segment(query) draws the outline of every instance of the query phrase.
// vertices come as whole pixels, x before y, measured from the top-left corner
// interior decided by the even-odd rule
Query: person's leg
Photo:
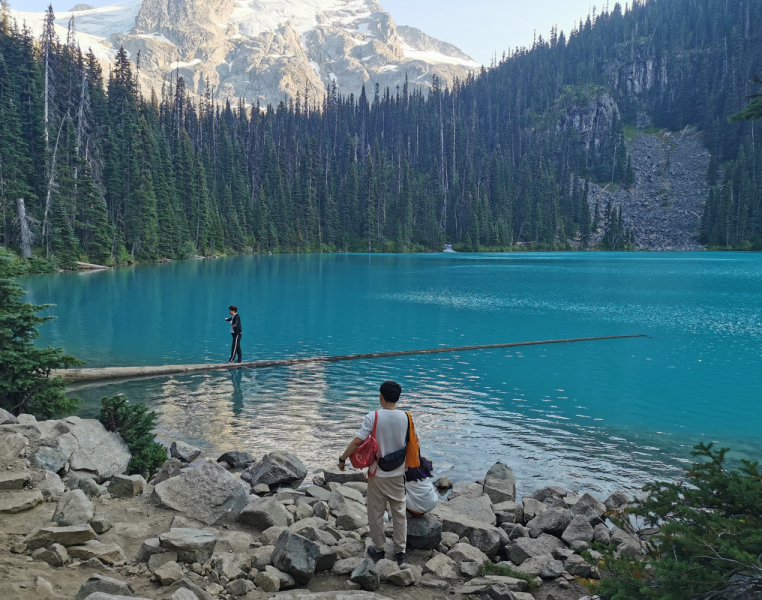
[[[241,363],[242,359],[241,340],[242,334],[237,335],[237,357],[239,363],[240,361]]]
[[[381,491],[379,483],[383,479],[378,477],[373,477],[368,479],[367,502],[367,509],[371,541],[378,552],[382,552],[385,544],[385,539],[383,517],[386,505],[386,499]]]
[[[405,553],[406,547],[407,529],[406,502],[404,482],[404,475],[385,479],[385,495],[389,504],[393,526],[393,538],[395,553]]]
[[[232,337],[231,350],[231,354],[228,362],[233,362],[236,351],[237,341],[237,337],[233,332]]]

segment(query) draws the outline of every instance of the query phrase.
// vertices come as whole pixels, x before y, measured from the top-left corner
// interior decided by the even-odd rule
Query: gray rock
[[[584,558],[575,554],[568,558],[564,563],[564,568],[570,575],[585,578],[590,577],[592,566],[584,560]]]
[[[198,596],[190,590],[184,588],[180,588],[175,591],[170,597],[169,595],[169,600],[200,600]]]
[[[443,532],[441,538],[441,543],[444,547],[448,549],[455,545],[455,544],[459,543],[459,537],[456,533],[450,532]]]
[[[581,553],[585,551],[590,550],[590,545],[588,542],[581,540],[575,540],[570,543],[570,548],[576,553]]]
[[[358,565],[362,563],[364,559],[360,557],[350,557],[352,558],[341,559],[336,561],[331,570],[334,575],[350,575]]]
[[[589,542],[593,540],[594,534],[594,530],[586,516],[580,515],[575,515],[572,520],[564,531],[561,537],[562,540],[569,544],[575,541],[582,541]]]
[[[271,545],[253,549],[251,556],[251,567],[263,571],[265,567],[272,564],[272,556],[275,546]]]
[[[13,424],[19,424],[19,419],[4,409],[0,408],[0,425]]]
[[[39,440],[42,435],[40,429],[35,425],[29,425],[21,423],[19,424],[12,424],[0,425],[0,437],[12,433],[16,433],[21,435],[29,440]]]
[[[90,498],[104,497],[108,493],[107,488],[96,483],[96,482],[92,477],[82,476],[75,474],[70,474],[67,483],[70,489],[78,489],[82,491]]]
[[[631,556],[638,556],[644,552],[639,541],[639,540],[617,527],[615,527],[611,533],[610,544],[616,546],[618,553]]]
[[[242,511],[248,505],[248,496],[241,484],[234,476],[216,463],[207,462],[197,468],[190,469],[155,486],[151,499],[152,503],[161,507],[168,508],[182,512],[185,516],[197,519],[209,525],[214,525],[236,521]]]
[[[57,448],[45,446],[41,446],[30,458],[30,463],[32,467],[47,470],[54,473],[61,471],[68,461],[68,456],[62,452]]]
[[[226,462],[234,469],[244,469],[253,464],[256,460],[252,455],[246,452],[236,451],[230,451],[225,453],[217,459],[217,462]]]
[[[77,489],[64,493],[60,498],[53,516],[53,520],[60,526],[87,525],[94,515],[94,506],[81,489]]]
[[[140,563],[147,562],[150,558],[152,556],[156,554],[165,553],[169,552],[169,550],[161,545],[158,537],[145,540],[141,545],[136,556],[136,562]]]
[[[502,502],[515,501],[515,494],[516,480],[512,470],[507,466],[501,462],[496,462],[488,471],[485,478],[484,491],[490,498],[493,504],[498,504]]]
[[[173,598],[176,592],[183,589],[191,591],[200,600],[216,600],[213,596],[198,586],[186,577],[177,581],[168,588],[164,593],[167,594],[172,594],[168,597]],[[185,595],[182,600],[185,600]]]
[[[552,496],[545,499],[542,503],[548,508],[558,508],[565,509],[570,508],[566,497],[562,498]],[[575,505],[579,498],[575,497]]]
[[[355,530],[368,525],[367,511],[363,505],[348,500],[341,494],[337,491],[333,491],[329,501],[329,509],[336,517],[336,525],[347,530]]]
[[[310,518],[314,516],[314,509],[308,504],[298,504],[296,508],[296,512],[294,514],[294,520],[299,521]]]
[[[272,557],[273,566],[282,571],[289,574],[300,584],[307,584],[315,572],[316,560],[320,553],[318,545],[303,537],[288,530],[281,533],[275,546]]]
[[[312,485],[305,490],[306,494],[307,494],[319,500],[327,502],[330,500],[331,492],[322,487]]]
[[[504,523],[499,527],[507,534],[509,541],[513,541],[519,538],[524,537],[530,537],[529,530],[525,527],[519,524]]]
[[[425,573],[432,573],[441,579],[458,579],[460,576],[460,572],[457,563],[446,555],[442,554],[437,554],[425,564],[423,569]]]
[[[87,596],[86,600],[150,600],[146,598],[139,598],[132,596],[128,596],[116,595],[107,593],[99,592],[95,592]]]
[[[73,600],[84,600],[92,594],[97,592],[119,596],[135,597],[134,590],[130,585],[122,581],[98,574],[92,574],[82,585]]]
[[[564,543],[557,538],[546,534],[542,534],[537,539],[527,538],[520,538],[507,548],[507,553],[509,558],[514,564],[519,565],[531,558],[549,554],[553,555],[553,550],[564,547]]]
[[[28,471],[17,472],[11,471],[0,471],[0,491],[20,490],[30,481],[31,475]]]
[[[207,531],[195,529],[185,529],[177,528],[158,536],[161,546],[169,550],[176,551],[180,562],[191,563],[199,562],[201,565],[211,558],[217,539],[215,535]]]
[[[420,578],[416,578],[416,572],[411,569],[400,569],[389,575],[386,581],[389,583],[399,587],[407,587],[416,584]]]
[[[170,456],[179,460],[187,464],[191,463],[199,457],[201,453],[200,449],[192,446],[182,441],[173,441],[170,447]]]
[[[480,570],[483,563],[476,562],[472,562],[464,561],[459,564],[461,574],[468,578],[472,578],[477,576]]]
[[[267,498],[260,498],[248,504],[240,514],[239,520],[242,523],[250,525],[262,531],[274,526],[287,527],[292,519],[289,512],[284,507],[284,506],[273,497]]]
[[[447,553],[447,556],[452,559],[455,563],[459,565],[464,562],[473,562],[480,565],[489,560],[488,556],[470,544],[458,543],[453,546]]]
[[[353,571],[350,576],[350,581],[360,584],[362,589],[368,591],[374,591],[380,587],[380,575],[375,563],[370,558],[363,560]]]
[[[327,503],[321,501],[313,505],[314,516],[327,520],[330,515],[329,508]]]
[[[520,565],[516,566],[515,570],[520,573],[534,577],[540,576],[543,566],[550,561],[554,560],[551,554],[546,554],[535,557],[529,558]]]
[[[37,489],[32,490],[20,490],[6,491],[0,495],[0,514],[13,514],[26,511],[31,509],[42,503],[44,500],[42,492]]]
[[[107,491],[115,498],[129,498],[134,497],[142,493],[145,481],[141,475],[115,475],[112,479]]]
[[[420,516],[408,516],[407,521],[407,543],[409,547],[417,549],[433,549],[439,546],[442,540],[442,523],[430,514],[425,514]]]
[[[523,506],[524,518],[527,522],[531,520],[541,513],[546,511],[547,507],[540,501],[530,497],[523,497],[522,502]]]
[[[77,439],[78,449],[74,451],[69,459],[70,469],[75,470],[80,470],[92,472],[100,478],[106,479],[126,471],[131,455],[126,443],[118,434],[107,431],[99,421],[92,419],[85,420],[72,416],[63,420],[71,434]]]
[[[330,469],[323,471],[323,476],[325,483],[329,483],[333,482],[341,484],[345,484],[349,482],[365,482],[365,473],[361,470],[357,470],[348,465],[344,471],[342,471],[337,468]]]
[[[242,597],[247,595],[250,591],[254,591],[255,587],[253,583],[245,579],[238,579],[233,581],[232,581],[225,586],[225,591],[229,594],[235,597]]]
[[[284,590],[292,588],[296,586],[296,582],[294,578],[289,574],[278,569],[273,566],[267,566],[265,569],[266,572],[273,574],[279,578],[280,585],[280,589]]]
[[[156,569],[153,573],[160,585],[164,586],[168,586],[178,580],[183,578],[184,574],[182,569],[178,563],[173,561],[169,561]]]
[[[167,552],[153,554],[148,558],[147,565],[152,572],[155,571],[164,565],[170,562],[177,562],[178,557],[176,552],[167,551]],[[174,580],[182,578],[180,576]]]
[[[591,512],[600,519],[606,511],[606,507],[604,503],[600,501],[588,493],[585,493],[571,509],[573,515],[586,515]]]
[[[13,432],[0,432],[0,461],[7,462],[15,460],[19,458],[28,445],[28,439],[19,433]]]
[[[560,547],[552,550],[552,556],[557,560],[564,562],[571,556],[575,554],[573,550],[564,547]]]
[[[527,523],[527,527],[533,537],[537,537],[541,533],[547,533],[552,535],[561,536],[572,520],[572,514],[569,509],[553,508],[541,513]]]
[[[65,485],[59,476],[55,473],[46,470],[43,472],[42,479],[35,484],[35,487],[41,491],[45,499],[58,498],[65,492]]]
[[[568,491],[565,489],[558,486],[548,486],[538,490],[533,493],[530,497],[540,502],[544,502],[547,498],[551,497],[555,497],[562,498],[568,495]]]
[[[486,590],[486,596],[492,600],[517,600],[517,597],[508,584],[499,582],[497,582],[489,586]]]
[[[225,554],[214,556],[212,560],[212,568],[220,577],[224,577],[232,581],[232,580],[246,577],[246,573],[250,568],[250,561],[249,557],[242,554],[237,554],[225,553]]]
[[[170,458],[164,462],[152,482],[154,486],[180,474],[182,467],[182,462],[176,458]]]
[[[316,560],[315,572],[320,572],[330,570],[338,560],[338,548],[323,545],[319,545],[319,555]]]
[[[280,589],[280,580],[277,575],[267,572],[261,572],[256,575],[255,582],[257,586],[265,592],[272,593],[278,592]]]
[[[32,531],[24,540],[27,550],[33,550],[54,544],[60,544],[65,547],[82,544],[96,537],[95,533],[89,525],[83,526],[57,527],[44,527]]]
[[[484,494],[484,488],[483,484],[476,483],[465,481],[459,481],[453,484],[451,491],[448,497],[449,500],[453,500],[459,497],[464,497],[462,496],[473,498],[481,496]]]
[[[554,559],[546,562],[542,565],[540,573],[540,577],[544,579],[554,579],[558,577],[561,577],[564,571],[564,566],[563,562]]]
[[[92,540],[80,545],[68,547],[68,553],[72,558],[85,561],[90,559],[95,558],[108,565],[112,565],[126,562],[126,558],[121,547],[115,544],[104,544],[96,540]]]
[[[111,529],[112,525],[108,517],[105,513],[101,512],[96,512],[90,522],[92,528],[96,534],[101,534],[106,532]]]
[[[443,532],[454,532],[461,538],[466,537],[470,540],[471,544],[489,556],[496,554],[500,547],[501,541],[500,530],[486,523],[474,520],[448,507],[449,502],[440,502],[429,514],[443,523]]]
[[[303,463],[296,455],[286,452],[277,451],[269,454],[249,467],[241,474],[241,478],[253,486],[264,483],[273,489],[279,486],[302,481],[306,477],[307,471]]]
[[[432,484],[437,488],[441,490],[451,489],[453,487],[453,483],[451,479],[446,476],[442,476],[437,479]]]
[[[593,541],[599,543],[608,545],[610,542],[611,536],[610,532],[608,528],[605,524],[599,524],[594,527],[593,532]]]
[[[507,501],[497,504],[493,504],[492,509],[496,516],[498,525],[505,523],[523,523],[524,519],[524,511],[522,506],[512,501]]]
[[[381,582],[382,581],[386,581],[390,575],[399,570],[400,568],[395,561],[384,558],[375,563]]]
[[[629,496],[623,491],[615,491],[605,500],[604,505],[608,511],[615,511],[620,510],[627,505],[631,503]]]
[[[287,528],[279,526],[273,526],[264,531],[261,536],[260,541],[265,545],[269,545],[274,547],[277,542],[280,535]]]
[[[39,548],[33,551],[31,555],[33,560],[37,560],[46,562],[52,567],[61,567],[68,561],[69,557],[68,553],[65,547],[60,544],[54,543],[46,548]]]
[[[483,522],[492,525],[496,525],[496,517],[492,507],[492,503],[489,496],[484,495],[475,497],[461,496],[447,502],[447,507],[460,513],[474,520]]]

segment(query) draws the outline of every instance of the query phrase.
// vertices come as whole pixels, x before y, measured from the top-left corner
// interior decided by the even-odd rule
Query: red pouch
[[[350,461],[353,467],[359,469],[368,468],[377,462],[377,457],[379,450],[377,442],[375,438],[376,428],[378,416],[378,411],[375,412],[373,429],[368,438],[366,438],[356,451],[350,457]],[[368,472],[369,479],[375,475],[369,472]]]

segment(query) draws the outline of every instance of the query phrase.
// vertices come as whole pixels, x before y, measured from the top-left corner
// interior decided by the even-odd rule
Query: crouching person
[[[432,477],[433,465],[429,460],[421,456],[419,467],[408,468],[406,475],[406,504],[407,512],[413,515],[420,516],[432,510],[437,504],[440,498],[431,480]]]

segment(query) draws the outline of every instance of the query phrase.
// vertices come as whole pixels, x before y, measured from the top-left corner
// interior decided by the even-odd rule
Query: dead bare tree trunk
[[[17,219],[20,230],[20,242],[21,258],[27,259],[32,257],[32,252],[31,248],[33,240],[33,235],[29,227],[29,218],[26,213],[24,198],[17,198]]]
[[[60,140],[60,136],[67,117],[64,117],[61,121],[51,161],[49,178],[48,182],[45,207],[43,219],[42,235],[48,254],[50,250],[50,234],[51,224],[49,220],[49,216],[52,204],[52,192],[55,184],[56,162],[57,152]]]

